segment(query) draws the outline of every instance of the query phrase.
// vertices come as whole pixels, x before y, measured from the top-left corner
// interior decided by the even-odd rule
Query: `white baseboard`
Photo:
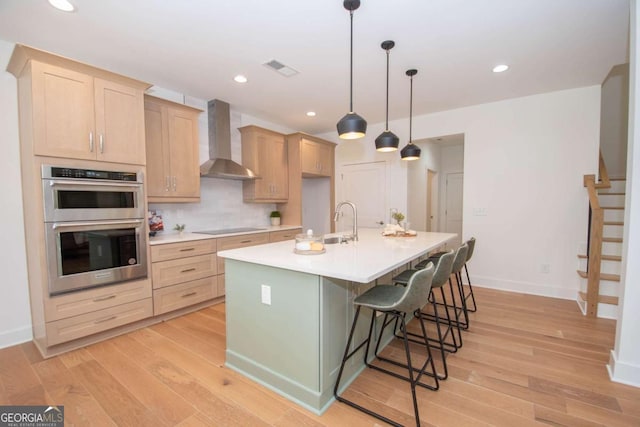
[[[621,362],[617,359],[613,349],[610,354],[610,359],[607,368],[611,380],[620,383],[636,387],[640,387],[640,366]]]
[[[616,305],[600,303],[598,305],[597,318],[603,318],[617,320],[618,318],[618,306]],[[579,293],[578,293],[576,297],[576,301],[583,315],[587,315],[586,301],[583,300]]]
[[[30,325],[8,331],[0,332],[0,349],[8,347],[30,341],[33,339],[32,333],[32,329]]]
[[[512,281],[489,277],[477,276],[471,278],[473,287],[474,286],[521,293],[571,300],[576,300],[578,288],[558,288],[534,283],[524,282]]]

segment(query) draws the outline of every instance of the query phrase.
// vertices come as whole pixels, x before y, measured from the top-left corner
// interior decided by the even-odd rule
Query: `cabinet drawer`
[[[46,321],[49,322],[96,311],[115,306],[151,297],[152,290],[149,278],[148,279],[124,283],[119,285],[112,285],[89,290],[62,295],[50,298],[45,305],[46,309]]]
[[[223,238],[219,238],[217,246],[219,251],[227,250],[257,245],[269,243],[269,233],[255,233],[257,234],[252,234],[228,237]],[[224,273],[224,258],[218,257],[217,269],[218,274]]]
[[[216,239],[207,239],[201,240],[165,244],[160,244],[151,246],[151,258],[153,262],[163,261],[200,255],[216,252]]]
[[[271,232],[270,231],[269,236],[270,242],[277,242],[295,239],[296,234],[300,234],[302,231],[300,227],[296,229],[286,230]]]
[[[116,306],[86,314],[47,323],[46,325],[47,341],[47,345],[51,346],[87,336],[110,329],[147,318],[153,316],[153,306],[151,297],[143,300]]]
[[[220,251],[227,250],[244,247],[252,246],[262,244],[269,243],[269,233],[264,232],[264,233],[247,234],[243,235],[227,237],[217,239],[218,241],[218,250]]]
[[[191,257],[152,263],[152,276],[153,288],[156,289],[184,282],[215,275],[217,271],[216,258],[216,254],[206,254],[208,255],[193,256]]]
[[[209,277],[154,290],[153,295],[154,315],[158,315],[214,298],[218,296],[217,285],[217,276],[211,276]]]

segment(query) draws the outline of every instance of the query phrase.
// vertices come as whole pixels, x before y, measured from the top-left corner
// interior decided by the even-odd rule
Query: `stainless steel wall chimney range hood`
[[[228,103],[216,99],[208,101],[208,113],[209,151],[210,155],[208,160],[200,166],[200,177],[218,178],[240,180],[246,180],[259,178],[251,170],[231,160],[230,108]]]

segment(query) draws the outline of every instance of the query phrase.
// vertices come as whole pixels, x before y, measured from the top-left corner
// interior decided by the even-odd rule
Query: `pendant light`
[[[360,5],[360,0],[344,0],[343,5],[345,9],[349,10],[351,27],[350,42],[350,106],[349,111],[337,124],[337,129],[340,139],[357,139],[365,136],[367,124],[367,121],[353,111],[353,16],[354,10],[358,9]]]
[[[389,113],[389,52],[395,45],[394,41],[389,40],[382,42],[381,46],[386,52],[387,59],[386,72],[386,114],[385,131],[378,136],[375,141],[376,150],[380,152],[390,152],[397,151],[399,144],[399,139],[393,132],[389,131],[388,119]]]
[[[421,149],[412,142],[412,103],[413,81],[413,76],[417,74],[417,69],[411,69],[406,71],[406,75],[410,77],[410,104],[409,141],[407,145],[401,150],[401,159],[407,161],[416,160],[420,158]]]

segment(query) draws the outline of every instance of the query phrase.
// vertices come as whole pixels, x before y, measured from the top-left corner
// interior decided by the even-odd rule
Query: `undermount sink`
[[[331,244],[348,243],[350,239],[351,241],[351,236],[349,235],[342,235],[340,236],[325,237],[324,240],[324,244]]]
[[[324,244],[336,244],[341,242],[342,238],[339,236],[335,237],[330,237],[324,238]]]

